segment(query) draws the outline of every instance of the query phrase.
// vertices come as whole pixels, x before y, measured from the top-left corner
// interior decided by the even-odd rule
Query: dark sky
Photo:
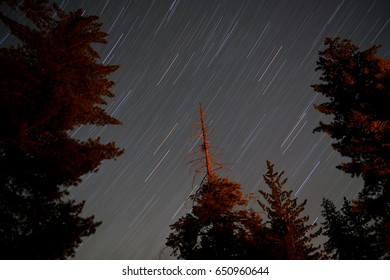
[[[308,199],[306,210],[311,222],[320,218],[320,202],[324,196],[340,204],[343,196],[354,198],[362,185],[362,181],[353,178],[334,168],[342,160],[330,147],[330,136],[311,132],[323,117],[311,104],[324,100],[309,86],[318,82],[319,73],[314,72],[319,50],[324,48],[324,37],[349,38],[364,50],[374,44],[381,44],[380,55],[389,58],[390,34],[390,1],[346,0],[342,1],[322,0],[293,1],[233,0],[228,1],[196,0],[138,0],[134,1],[104,0],[70,1],[62,2],[62,7],[67,11],[82,7],[88,13],[100,16],[104,29],[108,34],[108,44],[96,47],[104,63],[122,65],[111,77],[116,83],[113,91],[117,96],[109,101],[108,111],[123,122],[122,126],[78,130],[74,135],[83,139],[100,136],[106,141],[113,140],[127,151],[118,160],[104,162],[97,173],[85,176],[83,183],[74,189],[73,198],[86,200],[85,215],[95,214],[97,219],[104,221],[95,234],[85,239],[77,252],[76,259],[149,259],[168,258],[168,251],[162,251],[171,224],[192,208],[187,198],[202,178],[197,176],[193,187],[194,168],[187,164],[200,141],[192,135],[197,131],[193,123],[198,121],[198,103],[203,102],[207,112],[207,120],[214,132],[210,137],[212,144],[220,147],[218,161],[225,164],[232,171],[219,174],[241,183],[245,193],[256,192],[259,188],[266,189],[262,177],[267,159],[274,163],[277,170],[285,170],[288,181],[287,185],[300,200]]]

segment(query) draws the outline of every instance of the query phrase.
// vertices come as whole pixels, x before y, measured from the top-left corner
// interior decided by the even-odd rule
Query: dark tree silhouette
[[[117,69],[117,66],[104,65],[98,62],[100,56],[91,46],[96,43],[105,43],[106,34],[101,31],[101,24],[96,16],[84,16],[82,11],[67,13],[46,1],[25,0],[21,1],[0,1],[3,9],[6,4],[22,13],[29,22],[23,24],[0,12],[0,19],[18,41],[18,45],[0,49],[0,132],[0,259],[61,259],[71,257],[82,241],[82,237],[92,234],[100,223],[95,221],[93,216],[84,218],[81,214],[84,202],[78,203],[67,198],[69,189],[81,182],[81,176],[96,170],[103,160],[117,158],[123,151],[112,143],[102,144],[99,139],[78,140],[71,137],[71,131],[83,125],[107,125],[120,124],[118,120],[108,115],[103,108],[106,103],[105,97],[114,97],[110,90],[114,83],[107,79],[108,75]]]
[[[170,226],[173,231],[168,237],[166,245],[172,249],[173,255],[181,259],[316,259],[320,257],[319,248],[314,247],[311,243],[312,239],[319,235],[319,232],[311,233],[317,224],[307,225],[308,216],[301,217],[306,201],[298,205],[296,199],[291,199],[291,193],[282,189],[287,180],[282,178],[284,172],[278,173],[273,171],[273,165],[267,161],[268,172],[264,176],[264,180],[271,190],[271,195],[261,190],[260,192],[268,204],[258,201],[260,206],[268,215],[268,221],[263,221],[261,214],[251,209],[246,209],[247,201],[242,195],[240,184],[218,176],[215,171],[222,168],[221,164],[216,163],[210,151],[210,144],[207,138],[207,128],[205,124],[203,107],[200,106],[201,129],[202,133],[196,134],[202,139],[201,150],[203,157],[192,161],[202,166],[195,173],[205,172],[206,174],[197,191],[190,198],[194,204],[191,211]]]
[[[360,51],[358,47],[352,44],[350,40],[344,40],[327,38],[324,43],[327,47],[324,51],[320,51],[316,69],[322,72],[321,83],[313,86],[316,91],[324,95],[329,100],[324,103],[315,105],[316,109],[322,113],[333,116],[333,121],[329,123],[322,123],[314,130],[327,133],[334,139],[333,148],[343,156],[350,158],[349,162],[343,163],[337,167],[353,176],[362,176],[365,185],[354,204],[357,209],[370,217],[375,224],[377,234],[381,235],[383,242],[382,246],[388,251],[385,255],[389,256],[390,252],[390,113],[388,106],[390,102],[390,61],[375,55],[379,46],[374,46],[364,51]]]
[[[326,253],[333,259],[344,259],[348,260],[367,259],[379,259],[384,253],[384,249],[381,245],[382,243],[381,236],[376,235],[374,226],[368,222],[370,222],[369,218],[358,211],[355,211],[351,204],[352,203],[345,198],[341,210],[337,210],[333,202],[327,199],[324,199],[322,205],[323,209],[322,214],[325,219],[323,223],[324,235],[328,237],[328,239],[324,245]]]
[[[181,259],[241,259],[248,255],[246,248],[247,244],[247,232],[245,226],[249,219],[250,215],[257,216],[242,208],[247,204],[247,200],[243,198],[239,183],[233,182],[228,179],[219,177],[214,171],[222,166],[216,164],[209,150],[210,146],[207,137],[207,128],[205,124],[203,107],[200,105],[200,113],[202,133],[198,134],[202,140],[201,149],[203,157],[195,161],[202,163],[206,170],[206,175],[195,194],[191,195],[190,198],[194,204],[191,212],[182,217],[175,223],[170,226],[173,231],[170,234],[167,239],[166,245],[173,249],[173,255]],[[196,172],[200,172],[199,168]]]
[[[266,221],[267,230],[266,231],[267,245],[270,250],[266,255],[268,259],[316,259],[320,258],[319,247],[314,247],[311,241],[321,233],[319,231],[313,232],[317,224],[308,225],[309,216],[303,216],[302,213],[306,204],[306,200],[300,204],[297,203],[297,198],[291,198],[292,191],[284,190],[287,179],[283,179],[284,171],[279,173],[274,170],[274,165],[267,161],[267,173],[263,175],[263,179],[271,191],[270,193],[260,190],[259,191],[266,203],[258,200],[260,207],[268,214],[268,221]],[[263,242],[262,238],[259,242]]]

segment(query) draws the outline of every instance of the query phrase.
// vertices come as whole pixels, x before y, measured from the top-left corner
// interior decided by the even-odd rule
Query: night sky
[[[320,103],[325,100],[309,86],[318,82],[320,73],[314,71],[318,57],[318,50],[324,49],[324,37],[337,37],[352,39],[353,43],[364,49],[376,44],[381,44],[379,55],[390,58],[390,0],[333,1],[319,0],[295,1],[232,0],[228,1],[196,0],[75,1],[62,1],[62,7],[67,11],[83,8],[88,15],[98,15],[103,23],[103,30],[108,33],[108,44],[96,46],[103,63],[122,66],[110,78],[116,82],[113,91],[117,96],[109,101],[108,112],[122,121],[124,125],[112,127],[82,128],[73,133],[75,137],[83,139],[100,136],[105,141],[115,141],[118,146],[125,148],[125,154],[116,160],[103,162],[97,173],[86,175],[82,183],[72,191],[72,197],[86,202],[84,213],[104,222],[95,234],[84,239],[76,254],[76,259],[169,259],[169,250],[163,250],[166,237],[170,233],[169,225],[191,209],[192,203],[187,198],[204,176],[198,174],[193,184],[194,168],[188,162],[196,158],[192,153],[198,149],[199,139],[193,136],[197,129],[194,123],[199,121],[198,106],[201,101],[204,105],[207,113],[206,119],[213,131],[209,138],[212,144],[219,147],[214,153],[223,153],[216,159],[230,169],[219,173],[241,184],[245,194],[266,188],[262,179],[267,159],[274,163],[276,170],[286,170],[287,184],[300,201],[307,199],[306,214],[310,215],[310,222],[321,221],[321,201],[324,196],[340,205],[343,197],[355,198],[363,182],[334,168],[343,159],[332,150],[330,137],[321,133],[311,133],[320,120],[327,119],[313,108],[313,103]]]

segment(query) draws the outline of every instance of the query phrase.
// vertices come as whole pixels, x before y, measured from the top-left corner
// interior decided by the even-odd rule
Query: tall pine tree
[[[99,55],[91,46],[97,43],[105,43],[106,34],[101,31],[101,24],[96,16],[85,16],[81,10],[67,14],[57,6],[45,1],[26,0],[22,1],[0,1],[3,9],[6,3],[21,13],[28,22],[23,24],[0,12],[0,20],[18,41],[18,45],[0,48],[0,116],[2,120],[0,124],[0,215],[0,259],[62,259],[72,256],[84,237],[94,233],[100,222],[95,221],[93,216],[83,218],[82,211],[84,202],[79,203],[66,197],[70,188],[81,182],[81,175],[95,171],[103,160],[117,158],[123,151],[113,143],[104,144],[98,139],[81,140],[70,137],[71,131],[83,125],[109,125],[120,124],[118,120],[108,115],[104,108],[107,99],[114,96],[110,89],[114,84],[106,77],[116,70],[117,66],[104,65],[99,62]]]
[[[349,162],[343,163],[337,167],[353,176],[362,176],[365,185],[359,195],[358,200],[354,201],[354,207],[365,215],[369,216],[376,227],[376,233],[383,239],[382,247],[386,248],[386,252],[383,257],[390,256],[390,111],[387,106],[390,102],[390,61],[376,55],[379,46],[374,46],[366,50],[362,51],[349,40],[344,40],[327,38],[325,41],[326,49],[319,52],[319,58],[316,69],[322,72],[320,79],[323,82],[312,87],[327,98],[327,102],[315,105],[316,110],[333,117],[333,121],[329,123],[322,123],[314,130],[327,133],[334,139],[333,148],[343,156],[349,158]]]
[[[284,189],[288,178],[283,178],[284,171],[279,173],[274,170],[274,165],[267,161],[267,173],[263,175],[263,179],[271,192],[260,190],[259,191],[265,201],[257,200],[263,212],[267,213],[268,219],[265,223],[266,229],[266,237],[269,250],[266,255],[268,259],[316,259],[320,258],[319,247],[313,247],[312,240],[319,235],[319,231],[312,232],[315,228],[317,224],[307,224],[309,216],[302,214],[306,203],[306,200],[298,205],[297,198],[291,198],[292,190],[288,191]],[[264,243],[264,240],[259,241]]]
[[[198,135],[202,140],[201,149],[203,156],[196,161],[201,163],[204,168],[198,169],[198,171],[205,169],[206,175],[195,194],[191,195],[190,198],[194,204],[191,212],[182,217],[175,223],[170,226],[173,231],[170,234],[167,239],[166,245],[173,250],[173,255],[181,259],[241,259],[248,255],[246,248],[247,242],[245,225],[248,221],[249,213],[244,207],[247,203],[247,200],[243,198],[239,183],[233,182],[228,179],[219,177],[215,171],[222,166],[215,163],[210,150],[210,146],[207,137],[207,127],[204,120],[204,114],[203,107],[200,105],[201,131]]]

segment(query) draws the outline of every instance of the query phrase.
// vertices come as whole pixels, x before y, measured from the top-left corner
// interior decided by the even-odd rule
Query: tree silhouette
[[[375,229],[373,225],[369,223],[370,219],[352,207],[351,202],[344,198],[344,202],[341,210],[337,210],[333,202],[328,199],[323,199],[322,208],[323,206],[322,214],[325,219],[323,223],[324,233],[328,238],[324,245],[326,253],[333,259],[345,259],[349,260],[364,259],[379,259],[384,253],[384,248],[380,245],[383,243],[380,236],[375,233]]]
[[[328,98],[327,102],[315,105],[316,109],[322,113],[333,116],[333,121],[329,123],[321,123],[315,130],[327,133],[334,139],[333,148],[343,156],[350,158],[349,162],[343,163],[337,167],[353,176],[362,176],[365,185],[354,204],[357,209],[370,217],[375,224],[377,234],[381,235],[383,242],[382,246],[386,249],[388,257],[390,253],[390,113],[387,106],[390,102],[389,84],[390,80],[390,61],[375,55],[379,46],[374,46],[364,51],[360,51],[358,47],[352,44],[350,40],[344,40],[327,38],[324,43],[327,47],[324,51],[320,51],[316,69],[322,72],[321,83],[313,86],[315,90]]]
[[[167,239],[166,245],[173,249],[173,255],[181,259],[240,259],[248,255],[246,248],[247,242],[245,225],[251,215],[256,216],[243,208],[247,204],[247,200],[242,197],[242,193],[240,188],[240,184],[218,176],[215,171],[221,167],[221,164],[216,164],[209,149],[210,147],[207,137],[207,127],[204,120],[204,112],[201,104],[200,109],[201,127],[203,133],[197,134],[202,140],[201,149],[203,157],[195,161],[201,163],[206,170],[206,175],[195,194],[191,195],[190,198],[194,204],[191,212],[182,217],[175,223],[170,226],[173,231],[170,234]],[[202,167],[196,171],[200,172]]]
[[[267,161],[268,172],[263,176],[266,183],[271,190],[270,194],[263,191],[259,191],[268,204],[258,201],[260,206],[268,215],[268,221],[264,221],[261,214],[252,209],[246,210],[247,200],[242,197],[240,184],[218,176],[215,171],[224,167],[215,162],[210,151],[210,144],[207,138],[207,128],[205,124],[203,107],[200,105],[201,133],[197,134],[202,140],[201,149],[203,157],[191,161],[201,165],[195,173],[205,172],[206,174],[197,191],[190,198],[194,204],[191,212],[182,217],[175,223],[170,226],[173,231],[168,237],[166,245],[173,250],[173,255],[181,259],[316,259],[320,257],[319,248],[314,247],[310,242],[314,238],[319,235],[319,232],[311,233],[317,224],[307,225],[308,216],[301,217],[306,201],[298,205],[296,199],[291,198],[292,191],[282,190],[287,179],[282,179],[284,172],[278,173],[273,171],[273,164]]]
[[[268,217],[266,234],[268,241],[268,246],[271,250],[266,255],[268,259],[318,259],[320,256],[319,247],[314,247],[311,242],[313,238],[317,237],[321,233],[318,231],[311,233],[317,224],[307,225],[310,216],[302,216],[306,202],[306,200],[300,204],[297,203],[297,198],[291,198],[292,191],[283,190],[288,179],[283,179],[284,171],[279,173],[274,170],[274,165],[267,161],[267,173],[263,175],[263,179],[271,191],[270,193],[260,190],[259,191],[266,203],[258,200],[261,209],[266,212]]]
[[[117,66],[104,65],[98,62],[99,55],[91,46],[96,43],[105,43],[106,34],[100,30],[101,26],[96,16],[84,16],[82,10],[66,13],[55,4],[51,5],[48,1],[36,1],[32,0],[16,1],[9,0],[0,2],[4,8],[5,3],[21,12],[29,22],[23,24],[0,12],[0,19],[18,41],[18,45],[0,49],[0,117],[2,121],[0,125],[0,221],[0,259],[61,259],[71,257],[82,241],[82,237],[92,234],[100,223],[95,221],[93,216],[84,218],[81,214],[84,202],[78,203],[67,198],[70,188],[81,182],[81,176],[96,170],[103,160],[117,158],[123,151],[112,142],[104,144],[98,139],[79,140],[71,137],[71,131],[83,125],[111,125],[120,123],[103,109],[107,98],[115,96],[110,92],[113,82],[107,79],[108,75],[116,70]]]

